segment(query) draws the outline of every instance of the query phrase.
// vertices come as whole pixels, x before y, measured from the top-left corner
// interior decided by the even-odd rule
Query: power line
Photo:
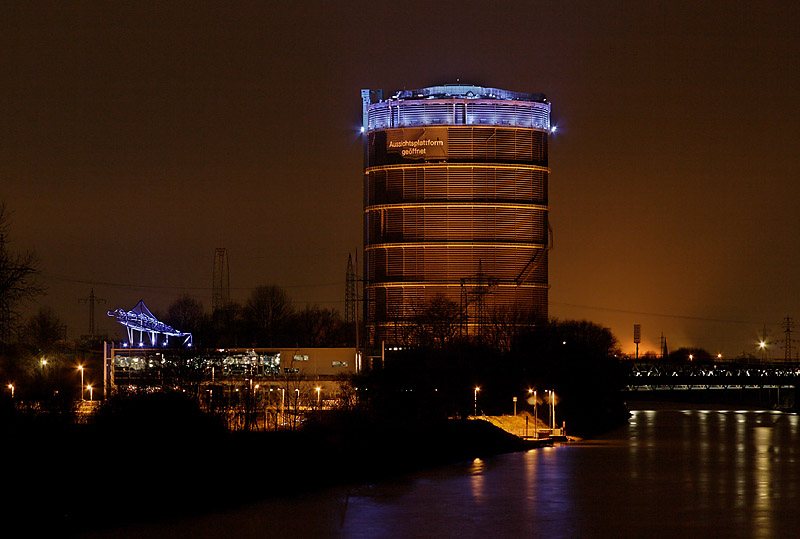
[[[559,305],[601,311],[650,316],[700,321],[743,324],[756,324],[761,322],[742,320],[723,319],[693,316],[665,313],[659,313],[639,311],[600,307],[567,303],[557,302],[550,301],[550,305]]]
[[[43,275],[69,282],[92,285],[134,289],[152,289],[175,290],[184,290],[213,291],[213,287],[196,287],[184,286],[162,285],[137,284],[99,281],[76,278],[48,272],[42,272]],[[330,286],[340,286],[342,281],[335,282],[303,284],[279,285],[283,288],[318,288]],[[252,287],[231,287],[230,290],[247,291],[251,291],[259,287],[257,285]]]
[[[599,311],[688,320],[740,324],[760,324],[761,322],[749,320],[739,320],[703,317],[666,313],[660,313],[584,305],[571,303],[550,301],[550,305],[555,305]],[[213,287],[197,287],[166,285],[136,284],[82,279],[49,272],[42,272],[43,275],[69,282],[99,286],[133,289],[182,290],[213,292]],[[301,284],[279,285],[283,288],[289,289],[306,288],[317,288],[337,286],[341,286],[341,281],[334,282]],[[231,287],[230,290],[241,291],[251,291],[259,287],[253,286],[251,287]],[[316,303],[337,304],[345,303],[345,301],[325,301]],[[294,299],[293,303],[309,303]]]

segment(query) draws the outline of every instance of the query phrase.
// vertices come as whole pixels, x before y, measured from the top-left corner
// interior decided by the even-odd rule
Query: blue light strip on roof
[[[126,327],[128,334],[129,343],[133,344],[134,338],[134,332],[139,331],[139,338],[138,342],[139,346],[143,346],[143,338],[145,333],[149,335],[151,343],[154,347],[157,343],[157,335],[161,334],[167,337],[184,337],[183,345],[192,346],[192,337],[191,333],[186,333],[176,330],[170,326],[160,321],[151,313],[142,300],[131,310],[127,311],[121,308],[113,311],[107,311],[108,316],[116,318],[119,323]]]

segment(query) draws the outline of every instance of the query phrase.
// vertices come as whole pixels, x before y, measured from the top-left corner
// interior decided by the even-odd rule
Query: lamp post
[[[537,394],[536,390],[530,389],[529,388],[528,393],[533,395],[534,405],[534,438],[538,438],[538,429],[537,398]]]
[[[295,390],[295,405],[293,421],[292,426],[292,430],[295,430],[299,415],[299,395],[300,391],[298,387]]]
[[[258,423],[258,389],[260,388],[260,384],[255,384],[253,390],[253,400],[254,420],[257,429]],[[268,424],[267,413],[265,409],[264,415],[265,413],[264,426],[265,430],[269,429],[268,428]]]
[[[285,407],[284,403],[285,399],[285,388],[280,388],[281,394],[280,410],[281,420],[281,426],[283,426],[285,422]]]
[[[93,399],[93,386],[91,385],[87,385],[87,389],[89,390],[90,394],[90,403]]]
[[[518,400],[516,396],[515,395],[512,399],[513,403],[513,414],[516,418],[517,412],[517,400]]]
[[[477,416],[477,395],[480,390],[480,387],[476,386],[474,389],[474,416]]]
[[[7,387],[9,388],[11,392],[11,397],[13,401],[14,397],[15,387],[13,383],[9,383]]]
[[[80,371],[81,381],[81,386],[80,384],[81,390],[81,401],[85,400],[84,397],[84,369],[82,365],[78,365],[78,370]]]
[[[317,386],[315,389],[317,393],[317,407],[318,411],[320,409],[321,395],[321,387]]]

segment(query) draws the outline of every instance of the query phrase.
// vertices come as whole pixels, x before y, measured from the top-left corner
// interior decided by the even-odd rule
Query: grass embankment
[[[160,411],[153,408],[142,413],[127,412],[87,425],[14,424],[7,430],[14,444],[6,477],[7,491],[16,495],[4,508],[4,522],[19,530],[16,536],[34,536],[58,531],[61,535],[76,530],[172,517],[177,515],[223,509],[266,496],[284,496],[338,484],[362,483],[429,467],[528,448],[532,445],[484,421],[450,420],[425,422],[379,421],[357,413],[332,413],[294,432],[229,433],[213,421],[188,409]]]
[[[523,437],[534,437],[537,429],[542,432],[542,436],[545,436],[544,431],[549,432],[549,428],[542,420],[527,412],[521,412],[516,415],[484,416],[480,418],[505,431],[516,436]]]

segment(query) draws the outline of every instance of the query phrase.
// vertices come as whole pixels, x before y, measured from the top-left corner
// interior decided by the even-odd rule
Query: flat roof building
[[[409,344],[409,336],[426,305],[443,298],[458,308],[459,333],[467,337],[480,336],[497,312],[529,312],[528,320],[548,318],[548,250],[550,243],[548,212],[548,137],[551,132],[550,105],[545,96],[470,85],[458,84],[399,91],[385,98],[382,90],[362,90],[364,150],[364,214],[365,314],[368,344]]]

